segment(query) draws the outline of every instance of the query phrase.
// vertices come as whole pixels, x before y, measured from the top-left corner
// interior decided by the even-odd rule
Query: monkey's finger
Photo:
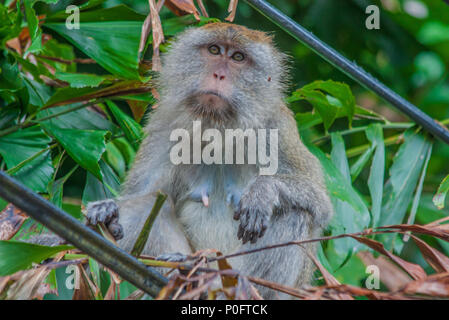
[[[233,219],[235,220],[239,220],[241,215],[241,212],[238,210],[234,212]]]
[[[254,232],[252,235],[251,239],[251,243],[253,244],[257,242],[258,238],[258,232]]]
[[[124,236],[123,228],[121,224],[112,222],[114,223],[109,224],[108,229],[111,234],[114,238],[115,240],[119,240],[123,238]]]
[[[243,238],[242,240],[244,245],[246,243],[251,239],[252,233],[248,231],[245,231],[244,236],[243,234]]]
[[[239,225],[239,227],[238,231],[237,236],[239,240],[242,239],[244,231],[245,231],[243,227],[241,226],[243,225]]]

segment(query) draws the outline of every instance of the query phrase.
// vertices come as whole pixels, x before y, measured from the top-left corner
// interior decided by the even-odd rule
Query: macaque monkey
[[[325,187],[319,162],[301,142],[293,115],[284,102],[284,89],[286,77],[285,56],[276,49],[269,34],[226,23],[212,23],[199,28],[189,29],[179,35],[162,59],[163,65],[158,82],[160,97],[159,106],[152,112],[145,130],[146,134],[125,182],[120,197],[92,203],[87,206],[87,219],[92,224],[104,222],[123,249],[130,252],[155,200],[155,192],[160,190],[169,196],[153,226],[143,254],[167,260],[180,260],[198,250],[212,248],[227,254],[242,250],[296,240],[303,240],[319,236],[332,214],[332,207]],[[262,141],[266,150],[277,151],[277,171],[273,174],[260,175],[261,163],[186,163],[174,164],[171,158],[172,148],[179,142],[171,137],[173,130],[182,129],[194,136],[193,121],[201,121],[201,133],[208,129],[217,129],[224,138],[226,129],[266,129],[278,133],[277,146],[270,145],[272,138],[257,136],[257,142]],[[305,245],[266,250],[229,259],[229,263],[244,274],[269,280],[297,288],[311,280],[312,263],[304,250],[313,251],[314,245]],[[278,298],[278,293],[259,286],[263,298]],[[195,147],[187,151],[191,159],[195,157]],[[199,153],[207,145],[203,137]]]

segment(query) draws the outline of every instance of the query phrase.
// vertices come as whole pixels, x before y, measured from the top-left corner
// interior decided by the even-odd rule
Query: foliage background
[[[19,2],[19,11],[14,1],[2,0],[0,4],[0,142],[1,168],[77,218],[82,220],[81,207],[90,201],[110,197],[116,194],[142,138],[141,127],[156,101],[151,86],[152,36],[148,39],[146,54],[139,60],[138,51],[142,24],[149,11],[148,0],[96,0],[84,1],[48,0]],[[377,97],[344,75],[241,1],[238,7],[235,23],[272,32],[280,49],[291,56],[291,81],[287,100],[297,116],[298,126],[303,139],[323,164],[336,213],[326,234],[335,235],[388,224],[411,223],[427,223],[448,216],[444,204],[449,182],[439,185],[448,173],[449,146],[430,138],[406,118]],[[398,93],[444,124],[449,123],[449,86],[448,75],[449,53],[449,6],[440,0],[393,0],[375,1],[353,0],[279,0],[272,3],[338,51],[357,63]],[[360,252],[368,249],[351,238],[323,242],[319,254],[320,261],[340,282],[362,286],[367,276]],[[434,272],[413,241],[404,241],[402,234],[375,237],[396,254],[423,267],[428,274]],[[159,50],[166,51],[171,37],[188,25],[200,25],[214,19],[201,18],[200,24],[191,16],[177,17],[165,6],[159,13],[166,41]],[[81,30],[70,30],[65,27],[65,8],[71,4],[81,5]],[[376,3],[381,9],[381,30],[367,30],[365,7]],[[228,0],[204,1],[210,16],[223,20],[227,15]],[[43,227],[28,219],[12,239],[19,240],[43,231]],[[426,237],[427,242],[449,256],[449,245],[442,240]],[[54,272],[53,284],[62,283],[65,274],[59,269]],[[72,297],[60,284],[59,298]],[[0,272],[1,276],[30,266],[26,265]],[[133,288],[122,283],[122,298]],[[17,250],[12,243],[1,250]],[[5,258],[3,267],[14,262]],[[0,199],[0,210],[6,206]],[[45,298],[57,298],[50,293]]]

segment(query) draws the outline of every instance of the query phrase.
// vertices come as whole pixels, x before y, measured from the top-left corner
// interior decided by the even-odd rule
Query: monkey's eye
[[[210,45],[208,49],[211,54],[215,55],[219,55],[220,53],[220,48],[216,45]]]
[[[240,52],[236,52],[232,55],[232,59],[238,62],[240,62],[244,60],[245,58],[244,54]]]

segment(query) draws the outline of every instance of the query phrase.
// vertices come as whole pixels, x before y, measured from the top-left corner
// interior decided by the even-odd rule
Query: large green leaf
[[[56,72],[55,77],[60,80],[68,82],[70,86],[75,88],[90,87],[95,87],[99,86],[102,82],[106,80],[106,77],[94,74],[78,73]]]
[[[0,241],[0,276],[4,276],[12,274],[20,270],[28,269],[33,263],[39,263],[48,258],[61,251],[73,249],[73,247],[68,245],[49,247],[17,241],[8,240],[10,241]]]
[[[80,28],[71,30],[65,27],[65,23],[49,23],[44,25],[55,31],[67,39],[80,50],[100,64],[105,69],[114,74],[130,79],[139,79],[138,68],[138,52],[140,37],[142,23],[137,21],[115,21],[111,22],[86,22],[80,23]]]
[[[106,148],[105,141],[106,136],[110,135],[109,131],[95,130],[89,130],[67,129],[49,125],[45,125],[45,129],[62,145],[67,152],[79,165],[87,170],[100,180],[102,180],[100,169],[98,162]]]
[[[287,102],[289,103],[300,100],[306,100],[316,109],[324,124],[326,131],[332,125],[336,118],[343,115],[348,117],[350,125],[356,109],[355,100],[350,89],[346,84],[335,82],[331,80],[325,81],[319,80],[311,83],[293,92],[291,96],[287,98]],[[312,117],[307,121],[313,121],[313,125],[317,124],[316,120]],[[300,121],[300,125],[305,129],[305,125]]]
[[[356,225],[362,228],[368,226],[370,219],[370,215],[367,207],[365,203],[357,192],[352,186],[348,180],[333,163],[321,150],[314,146],[308,145],[309,150],[317,157],[323,166],[325,179],[329,193],[332,198],[341,200],[348,203],[358,214],[354,217],[356,221],[352,221],[352,225]]]
[[[119,190],[120,184],[120,180],[108,164],[102,160],[100,160],[101,171],[103,178],[103,183],[94,176],[88,172],[86,180],[86,184],[84,190],[82,198],[82,202],[86,204],[92,201],[96,201],[115,197]]]
[[[322,80],[314,81],[314,82],[303,87],[303,89],[308,90],[320,90],[325,92],[329,94],[334,98],[338,99],[348,118],[350,127],[352,123],[352,119],[354,115],[356,106],[355,103],[355,99],[348,85],[344,83],[337,82],[330,80],[324,81]]]
[[[137,148],[142,138],[143,132],[141,126],[132,118],[125,113],[112,101],[108,100],[106,102],[114,117],[123,131],[125,135],[128,140],[133,146]]]
[[[368,187],[370,191],[371,199],[372,227],[376,227],[379,220],[382,205],[383,191],[385,167],[385,148],[383,138],[383,132],[382,127],[378,124],[372,124],[367,128],[366,133],[368,139],[371,143],[371,145],[375,150],[372,163],[368,180]]]
[[[362,230],[368,226],[369,222],[369,215],[368,210],[364,208],[362,212],[356,210],[349,202],[336,198],[332,198],[334,209],[334,215],[330,223],[331,234],[337,234],[357,232]],[[335,270],[341,266],[352,254],[356,252],[360,246],[353,238],[344,238],[330,241],[327,246],[326,251],[329,261]],[[334,133],[331,135],[332,141],[332,146],[331,158],[332,162],[341,175],[348,187],[352,188],[348,162],[346,155],[344,142],[340,133]]]
[[[82,105],[79,103],[58,107],[47,108],[39,112],[38,117],[40,119],[62,114],[58,116],[41,122],[44,127],[49,126],[55,126],[61,128],[87,130],[106,130],[115,133],[119,130],[112,122],[103,117],[95,111],[87,108],[78,109]]]
[[[130,79],[139,79],[138,68],[139,61],[138,56],[138,51],[143,21],[145,16],[140,15],[125,7],[119,5],[119,7],[83,12],[80,18],[80,29],[76,29],[70,30],[66,28],[65,23],[47,23],[43,26],[50,28],[64,37],[84,53],[96,61],[105,69],[114,74]],[[196,23],[195,19],[189,16],[163,20],[162,25],[164,31],[164,35],[168,36],[173,35],[182,30],[189,25]],[[201,25],[211,21],[216,21],[216,19],[205,18],[196,24]]]
[[[20,168],[12,173],[17,179],[35,191],[40,192],[46,191],[47,185],[51,181],[53,172],[54,171],[51,160],[50,151],[46,149],[51,140],[42,130],[38,125],[33,127],[15,132],[0,138],[0,154],[5,161],[6,165],[9,170],[14,168],[26,162],[26,165],[21,166]]]
[[[390,177],[385,186],[382,210],[379,225],[386,225],[402,223],[415,189],[428,151],[432,143],[420,134],[416,133],[411,130],[404,132],[404,142],[400,147],[394,158],[393,164],[390,168]]]

